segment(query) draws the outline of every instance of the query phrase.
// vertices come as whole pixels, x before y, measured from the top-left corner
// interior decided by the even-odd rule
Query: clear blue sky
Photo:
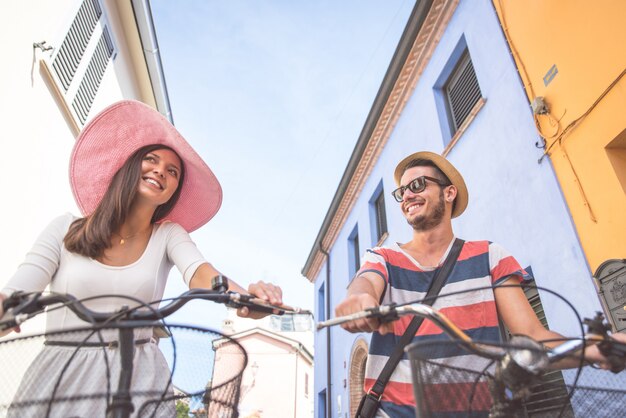
[[[414,4],[410,0],[260,1],[152,0],[151,4],[175,125],[215,172],[223,187],[224,197],[221,209],[215,218],[192,235],[205,257],[221,271],[243,285],[258,280],[271,281],[283,287],[285,303],[311,309],[314,301],[313,286],[300,273],[305,263]],[[171,296],[185,290],[179,280],[171,280],[166,291]]]

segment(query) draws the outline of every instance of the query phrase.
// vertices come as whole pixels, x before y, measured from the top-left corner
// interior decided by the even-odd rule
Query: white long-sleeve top
[[[53,220],[42,232],[18,269],[1,292],[7,296],[18,290],[29,291],[42,291],[49,285],[50,292],[67,293],[80,299],[102,295],[128,295],[146,302],[156,301],[162,299],[167,278],[172,266],[176,265],[188,286],[196,270],[205,260],[188,234],[179,224],[168,222],[154,225],[147,247],[139,259],[130,265],[122,266],[109,266],[87,257],[70,252],[64,247],[63,240],[71,223],[77,218],[68,213]],[[46,331],[79,327],[87,325],[67,308],[48,311]],[[137,304],[127,299],[107,297],[91,300],[84,303],[88,308],[96,311],[109,312],[115,311],[123,305],[134,306]]]

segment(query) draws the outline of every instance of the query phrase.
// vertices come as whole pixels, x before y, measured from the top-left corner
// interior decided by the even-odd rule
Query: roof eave
[[[401,37],[366,120],[364,125],[336,192],[304,266],[301,272],[309,281],[313,282],[314,278],[309,276],[311,268],[317,253],[328,249],[322,249],[322,243],[330,227],[352,178],[361,159],[378,121],[400,75],[403,67],[432,5],[433,0],[418,0],[413,10]]]

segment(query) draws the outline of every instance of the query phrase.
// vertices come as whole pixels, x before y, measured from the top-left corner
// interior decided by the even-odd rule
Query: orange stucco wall
[[[537,125],[545,139],[548,155],[552,162],[592,272],[604,261],[611,258],[626,258],[626,121],[626,51],[626,26],[623,22],[626,12],[626,2],[619,0],[592,2],[581,0],[527,0],[493,0],[496,9],[530,101],[542,95],[548,105],[549,114],[536,116]],[[543,79],[556,64],[557,74],[547,84]],[[607,149],[608,144],[617,145],[617,149]]]

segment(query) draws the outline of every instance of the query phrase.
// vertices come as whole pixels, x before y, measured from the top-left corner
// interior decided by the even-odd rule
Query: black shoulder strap
[[[414,316],[389,358],[375,383],[366,396],[376,403],[369,402],[366,398],[360,416],[363,417],[373,417],[378,407],[378,403],[387,384],[392,374],[403,355],[404,347],[412,340],[423,321],[423,317]],[[432,306],[446,281],[456,262],[463,246],[464,240],[457,238],[441,268],[436,274],[430,287],[422,303]],[[375,408],[372,415],[366,415],[367,407],[368,403]]]

